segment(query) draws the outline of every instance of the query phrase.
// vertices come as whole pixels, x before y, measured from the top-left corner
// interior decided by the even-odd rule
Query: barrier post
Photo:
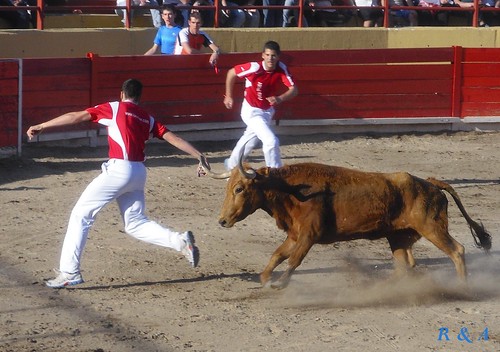
[[[126,0],[126,7],[124,17],[125,24],[125,28],[130,29],[131,27],[132,16],[131,7],[132,6],[131,3],[132,0]]]
[[[44,29],[43,17],[44,19],[44,0],[37,0],[37,7],[36,14],[37,20],[36,25],[37,23],[37,28],[35,29],[42,30]]]
[[[389,0],[382,0],[381,4],[384,6],[383,26],[385,28],[389,28],[390,24],[389,21],[390,23],[389,10],[390,12]]]
[[[461,98],[462,76],[462,68],[463,48],[460,46],[454,46],[453,61],[452,65],[453,69],[452,78],[452,86],[451,117],[461,117]]]
[[[479,0],[474,0],[474,9],[472,22],[472,26],[474,27],[478,27],[479,21]]]
[[[301,0],[299,2],[299,13],[298,17],[297,26],[301,28],[302,26],[303,28],[303,20],[304,6],[304,2],[305,1]]]

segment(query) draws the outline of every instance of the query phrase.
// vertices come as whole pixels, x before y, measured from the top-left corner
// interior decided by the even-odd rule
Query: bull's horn
[[[207,175],[215,179],[226,179],[230,177],[231,173],[230,171],[222,173],[216,173],[212,172],[210,167],[206,162],[205,158],[201,158],[200,162]]]
[[[249,142],[247,141],[243,147],[242,147],[239,158],[238,165],[240,173],[246,178],[249,179],[254,179],[256,176],[256,171],[251,168],[249,170],[245,170],[245,169],[243,166],[243,157],[245,149],[245,145]]]

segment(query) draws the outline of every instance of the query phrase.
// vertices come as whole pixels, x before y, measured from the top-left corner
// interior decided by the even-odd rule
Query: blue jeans
[[[283,9],[264,9],[263,12],[264,20],[264,24],[263,22],[264,27],[281,27],[283,22]],[[284,6],[284,0],[263,0],[263,6]]]

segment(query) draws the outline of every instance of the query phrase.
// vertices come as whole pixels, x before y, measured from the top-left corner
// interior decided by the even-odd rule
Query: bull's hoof
[[[270,287],[273,289],[280,290],[286,288],[288,285],[288,281],[284,282],[280,280],[271,283]]]
[[[259,278],[260,280],[261,285],[266,288],[267,286],[268,288],[271,283],[271,277],[270,275],[266,275],[261,273]]]
[[[277,290],[280,290],[286,287],[288,285],[281,283],[283,282],[279,281],[271,282],[270,280],[263,284],[262,283],[262,287],[265,289],[269,289],[269,288]]]

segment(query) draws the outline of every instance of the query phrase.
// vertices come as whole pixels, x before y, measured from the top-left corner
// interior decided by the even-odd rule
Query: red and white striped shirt
[[[101,104],[85,110],[91,114],[91,122],[95,122],[108,127],[109,159],[120,159],[132,161],[145,161],[145,143],[150,137],[151,132],[153,136],[160,139],[169,131],[167,127],[158,122],[144,110],[136,104],[130,101],[115,102]]]
[[[290,87],[295,86],[292,77],[284,63],[278,62],[274,71],[267,71],[264,69],[263,62],[250,62],[234,66],[237,77],[241,78],[245,78],[245,100],[253,107],[260,108],[266,110],[272,107],[266,98],[277,95],[280,84]]]
[[[191,49],[200,50],[204,47],[209,47],[214,41],[203,31],[201,31],[197,34],[192,34],[189,30],[189,28],[183,28],[179,33],[177,37],[176,47],[174,52],[177,56],[178,54],[184,55],[188,54],[184,49],[182,45],[184,43],[188,43]]]

